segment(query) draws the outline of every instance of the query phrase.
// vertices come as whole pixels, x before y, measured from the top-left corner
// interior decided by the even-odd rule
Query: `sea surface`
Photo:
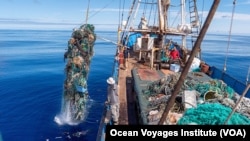
[[[95,141],[103,109],[103,104],[106,99],[106,79],[112,75],[114,56],[116,49],[116,45],[111,42],[116,42],[116,32],[110,31],[95,31],[98,37],[94,46],[94,55],[91,61],[90,70],[88,80],[88,89],[90,97],[90,104],[88,108],[88,115],[85,121],[77,125],[59,124],[53,120],[60,113],[63,99],[63,82],[65,78],[64,70],[65,64],[63,56],[67,48],[67,43],[73,31],[69,30],[60,31],[56,30],[0,30],[0,141]],[[242,35],[232,35],[230,44],[228,44],[229,36],[225,35],[207,34],[201,48],[203,53],[202,58],[209,64],[222,69],[226,63],[227,69],[227,73],[245,83],[247,79],[248,70],[250,63],[250,36]],[[107,40],[102,40],[99,37],[109,39]]]

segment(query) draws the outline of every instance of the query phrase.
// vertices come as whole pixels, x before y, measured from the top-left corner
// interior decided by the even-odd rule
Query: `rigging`
[[[234,14],[235,10],[236,0],[234,0],[233,3],[233,9],[231,19],[230,27],[228,40],[228,44],[226,53],[224,66],[223,71],[224,72],[226,72],[226,68],[228,55],[229,48],[230,44],[231,36],[232,27]]]

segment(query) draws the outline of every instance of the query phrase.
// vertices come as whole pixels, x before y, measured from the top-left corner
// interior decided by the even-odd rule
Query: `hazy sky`
[[[86,13],[88,5],[88,0],[0,0],[1,5],[0,8],[0,29],[72,29],[79,26],[84,23],[86,23]],[[118,26],[119,19],[122,19],[119,15],[119,7],[123,8],[122,6],[123,0],[90,0],[89,7],[89,15],[88,23],[96,24],[96,30],[107,30],[111,29],[116,30]],[[229,32],[230,24],[232,15],[233,7],[233,0],[221,0],[217,11],[213,21],[208,31],[215,32]],[[233,27],[232,32],[239,33],[250,34],[249,26],[250,24],[250,0],[236,0],[235,10],[233,23]],[[199,5],[200,10],[207,9],[212,5],[203,4],[204,1],[212,3],[214,0],[196,0],[199,1]],[[174,1],[181,1],[179,0],[171,0],[171,5],[175,6]],[[202,14],[208,13],[204,10]],[[132,2],[132,0],[125,0],[126,1]],[[129,8],[129,6],[124,6],[125,8]],[[148,0],[149,2],[152,0]]]

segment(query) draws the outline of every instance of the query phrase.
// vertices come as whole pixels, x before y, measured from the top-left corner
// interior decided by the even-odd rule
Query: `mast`
[[[181,0],[181,25],[185,25],[186,24],[185,21],[185,0]],[[186,49],[186,37],[184,34],[182,37],[182,47],[185,47]]]
[[[164,29],[165,21],[164,22],[164,17],[162,12],[163,8],[161,1],[162,0],[158,0],[158,7],[159,21],[159,29],[161,33]]]
[[[158,18],[159,22],[159,28],[158,43],[159,43],[158,46],[160,48],[162,48],[163,44],[163,40],[164,32],[165,32],[167,28],[166,21],[166,17],[167,13],[166,13],[170,4],[170,0],[162,1],[163,0],[158,0],[158,12],[159,20]],[[160,60],[161,52],[159,51],[158,50],[157,57],[157,58],[155,59]]]

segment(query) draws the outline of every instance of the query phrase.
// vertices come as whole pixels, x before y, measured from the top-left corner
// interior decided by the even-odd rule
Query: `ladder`
[[[191,39],[192,47],[194,46],[194,42],[195,43],[199,33],[200,27],[199,17],[198,12],[196,5],[196,0],[189,0],[189,9],[190,15],[191,31]],[[197,55],[199,56],[196,56],[200,58],[200,50],[199,53]]]

